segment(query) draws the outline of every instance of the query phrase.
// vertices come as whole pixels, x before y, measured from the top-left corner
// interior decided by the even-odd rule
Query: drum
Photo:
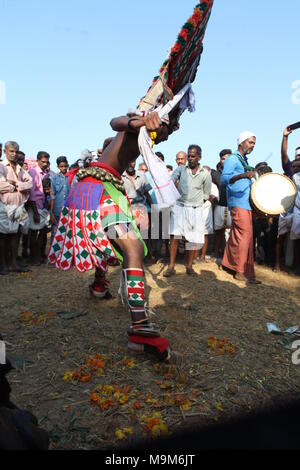
[[[287,177],[283,175],[275,173],[267,173],[259,178],[252,186],[251,193],[251,204],[255,212],[261,216],[274,216],[282,214],[290,209],[295,202],[297,190],[295,184]]]

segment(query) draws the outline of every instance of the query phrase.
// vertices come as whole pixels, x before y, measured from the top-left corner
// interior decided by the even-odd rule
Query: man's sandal
[[[198,276],[198,275],[194,270],[193,268],[189,267],[187,267],[186,270],[186,274],[189,275],[194,276]]]
[[[168,278],[169,278],[175,275],[176,273],[175,269],[173,268],[169,268],[163,273],[163,277]]]

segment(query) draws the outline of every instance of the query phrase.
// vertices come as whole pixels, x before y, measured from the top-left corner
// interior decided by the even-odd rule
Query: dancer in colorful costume
[[[49,254],[49,261],[61,270],[68,270],[74,265],[80,273],[96,268],[96,275],[92,290],[99,293],[100,298],[108,293],[106,277],[108,263],[117,259],[122,263],[125,294],[132,321],[129,331],[129,349],[152,353],[160,360],[164,361],[170,359],[170,349],[168,340],[162,337],[149,320],[145,305],[145,284],[142,260],[147,251],[132,214],[128,198],[125,194],[121,176],[130,162],[142,155],[154,181],[154,189],[158,203],[162,207],[172,206],[180,196],[164,164],[153,152],[152,146],[168,139],[169,135],[179,128],[179,119],[184,110],[193,108],[193,95],[190,84],[195,78],[203,48],[202,43],[213,0],[206,0],[195,8],[194,14],[186,24],[162,69],[159,78],[154,80],[152,87],[134,112],[111,121],[111,127],[118,134],[104,151],[99,162],[91,162],[89,157],[82,162],[82,168],[72,170],[70,180],[76,175],[78,182],[74,185],[62,210],[57,230]]]

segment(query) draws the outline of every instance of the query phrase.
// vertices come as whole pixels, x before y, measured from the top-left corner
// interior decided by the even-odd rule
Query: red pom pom
[[[176,43],[173,47],[171,51],[173,54],[176,53],[178,53],[181,49],[181,45],[178,43]]]
[[[185,29],[182,29],[182,30],[179,35],[179,36],[183,37],[187,42],[188,36],[189,31]]]

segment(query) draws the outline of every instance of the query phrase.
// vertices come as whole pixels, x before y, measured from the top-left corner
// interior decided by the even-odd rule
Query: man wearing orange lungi
[[[240,134],[238,141],[238,151],[227,158],[225,162],[221,181],[227,188],[227,193],[228,205],[231,212],[232,222],[231,232],[222,263],[222,267],[234,271],[236,280],[257,284],[261,283],[255,278],[254,263],[253,234],[252,211],[250,203],[250,195],[252,180],[255,176],[254,169],[248,165],[248,160],[247,156],[251,154],[256,144],[256,136],[252,133],[247,131]]]

